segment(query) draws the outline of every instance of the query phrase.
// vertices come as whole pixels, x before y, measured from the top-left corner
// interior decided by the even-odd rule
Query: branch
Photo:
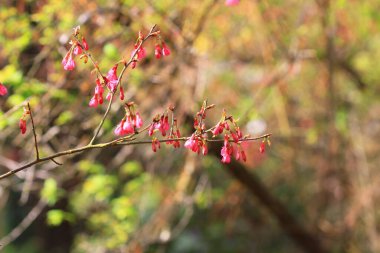
[[[37,140],[37,136],[36,134],[34,121],[32,112],[29,102],[27,102],[27,105],[31,121],[32,125],[32,129],[34,137],[34,141],[36,154],[36,159],[37,161],[41,158],[39,158],[39,153]]]
[[[71,155],[76,153],[80,153],[88,150],[95,149],[99,149],[106,148],[119,145],[130,145],[147,144],[151,144],[153,140],[139,141],[134,141],[134,136],[146,130],[151,126],[149,125],[134,134],[116,139],[112,141],[104,143],[96,144],[91,144],[81,147],[73,149],[65,150],[43,158],[37,159],[16,169],[11,170],[1,175],[0,176],[0,180],[10,176],[16,173],[32,166],[46,161],[53,160],[54,158]],[[238,140],[242,142],[246,141],[250,141],[268,138],[272,134],[266,134],[261,136],[252,138],[245,138]],[[174,141],[186,141],[191,137],[181,137],[183,138],[163,139],[155,140],[161,142]],[[206,139],[207,142],[224,142],[224,139]],[[234,140],[230,140],[231,143]]]
[[[42,200],[40,200],[37,204],[28,214],[17,227],[12,230],[9,234],[0,239],[0,250],[5,246],[7,245],[19,237],[31,224],[40,214],[47,204]]]

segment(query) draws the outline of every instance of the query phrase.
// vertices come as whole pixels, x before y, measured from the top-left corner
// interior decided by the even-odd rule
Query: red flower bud
[[[19,122],[19,127],[21,131],[22,134],[25,134],[26,130],[26,122],[22,117]]]
[[[0,84],[0,96],[3,96],[7,94],[8,92],[6,87],[1,83]]]

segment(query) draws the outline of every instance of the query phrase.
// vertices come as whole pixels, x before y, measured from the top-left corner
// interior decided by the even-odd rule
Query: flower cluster
[[[132,66],[131,64],[132,69],[136,67],[138,61],[139,61],[145,58],[147,54],[145,48],[143,47],[144,37],[143,35],[140,31],[139,34],[137,41],[134,46],[134,50],[132,51],[131,56],[133,59]],[[167,46],[165,42],[163,42],[159,34],[159,32],[154,33],[157,39],[154,52],[156,59],[160,59],[162,55],[163,56],[169,56],[171,52],[170,51],[169,47]]]
[[[103,103],[103,96],[104,90],[102,84],[101,84],[99,79],[97,77],[96,81],[96,85],[94,95],[91,99],[89,103],[89,106],[92,107],[97,107],[98,105]]]
[[[156,149],[160,149],[160,144],[159,140],[155,137],[153,137],[152,142],[152,148],[153,152],[155,152],[158,150]]]
[[[207,134],[211,132],[213,138],[224,133],[224,144],[221,150],[222,162],[225,163],[231,163],[231,157],[233,154],[236,160],[240,160],[246,161],[246,155],[244,151],[241,146],[241,141],[245,139],[243,139],[243,135],[236,121],[232,116],[228,116],[224,110],[221,120],[213,127],[207,130],[206,129],[204,121],[206,117],[206,111],[214,107],[214,105],[207,106],[206,101],[204,103],[194,119],[194,124],[195,132],[191,136],[185,143],[184,146],[194,152],[198,153],[198,155],[201,151],[203,155],[207,154],[208,150],[207,145]]]
[[[160,115],[156,115],[148,131],[149,136],[150,136],[154,135],[152,134],[158,131],[161,132],[162,136],[166,136],[166,132],[170,129],[169,122],[169,117],[166,111],[164,114]]]
[[[203,155],[205,155],[208,153],[208,149],[205,136],[197,136],[196,134],[192,134],[190,138],[185,142],[184,147],[189,149],[196,153],[200,154],[202,152]]]
[[[174,107],[170,107],[163,113],[155,116],[151,124],[142,130],[138,131],[137,129],[141,128],[143,124],[140,114],[136,112],[134,102],[124,103],[125,115],[116,127],[114,131],[115,135],[120,136],[137,134],[148,129],[148,135],[151,136],[158,132],[167,139],[160,140],[155,136],[151,138],[152,149],[155,153],[161,146],[161,141],[176,148],[180,148],[180,141],[185,141],[184,147],[198,154],[202,153],[205,156],[208,152],[208,146],[206,142],[215,141],[224,143],[220,151],[221,159],[222,163],[230,163],[233,156],[236,160],[246,161],[246,154],[241,145],[242,141],[252,140],[245,137],[237,124],[238,121],[224,111],[221,118],[215,126],[207,129],[205,122],[208,110],[213,108],[214,104],[208,106],[205,100],[199,112],[196,113],[193,124],[194,130],[190,137],[181,137],[176,118],[174,116]],[[98,66],[88,52],[82,52],[88,50],[88,45],[85,39],[79,32],[79,27],[74,29],[73,38],[70,42],[71,46],[69,50],[62,61],[65,70],[73,70],[75,67],[74,57],[80,54],[86,63],[89,57],[94,65],[97,76],[94,94],[89,103],[90,108],[103,104],[103,98],[104,90],[107,89],[108,93],[105,99],[109,100],[111,105],[113,96],[119,87],[120,94],[120,100],[124,100],[124,91],[120,81],[125,70],[130,64],[133,70],[138,62],[146,57],[146,51],[143,45],[146,39],[152,36],[157,39],[154,51],[155,56],[158,60],[163,56],[170,56],[170,50],[167,46],[161,39],[159,31],[153,32],[154,26],[146,38],[140,31],[132,53],[129,62],[123,60],[117,63],[104,76],[100,71]],[[24,113],[20,119],[19,124],[22,135],[26,133],[26,115],[32,116],[30,110],[24,107]],[[265,142],[270,143],[267,134],[259,148],[260,153],[265,153]],[[7,94],[7,90],[5,86],[0,83],[0,96]],[[119,63],[123,63],[124,67],[119,76],[117,75],[117,71]],[[239,1],[227,0],[225,5],[237,5]],[[215,138],[222,135],[224,139],[210,139],[207,137]],[[169,115],[171,111],[171,123],[169,123]],[[119,140],[126,140],[123,137]]]
[[[166,44],[165,42],[161,42],[161,47],[159,43],[161,41],[159,38],[155,46],[155,55],[156,59],[160,59],[162,55],[163,56],[169,56],[171,52],[170,51],[170,50]]]
[[[173,117],[172,125],[170,129],[170,132],[168,138],[169,140],[165,142],[168,144],[172,144],[174,148],[178,148],[180,147],[180,143],[178,139],[181,137],[180,131],[177,125],[177,119],[176,119]],[[173,140],[173,139],[177,139],[178,140]]]
[[[86,52],[89,48],[86,39],[80,33],[80,28],[79,26],[75,28],[74,27],[74,31],[73,35],[76,39],[75,40],[71,40],[70,43],[71,46],[69,50],[66,54],[62,61],[63,68],[66,70],[70,71],[74,69],[75,69],[76,64],[74,60],[75,56],[77,55],[81,55],[84,49]],[[85,57],[85,62],[87,58],[87,56],[86,55],[82,55],[81,58]]]
[[[133,134],[136,133],[136,129],[141,128],[143,124],[142,118],[138,112],[135,112],[135,107],[133,102],[130,102],[125,104],[125,115],[114,131],[115,135],[121,136],[129,134]]]
[[[230,163],[231,159],[231,156],[234,155],[236,160],[240,161],[238,160],[242,159],[245,163],[246,159],[246,155],[245,152],[242,148],[239,142],[239,141],[234,140],[233,142],[230,141],[230,136],[227,134],[225,134],[224,137],[224,144],[221,150],[221,154],[222,158],[221,161],[224,163]],[[236,144],[235,147],[234,147],[232,143],[234,143]]]
[[[7,94],[8,92],[6,87],[1,83],[0,84],[0,96],[3,96]]]

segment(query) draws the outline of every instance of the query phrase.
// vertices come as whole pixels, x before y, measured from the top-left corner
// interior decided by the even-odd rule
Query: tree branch
[[[71,155],[76,153],[80,153],[88,150],[95,149],[99,149],[106,148],[118,145],[130,145],[147,144],[151,144],[153,140],[138,141],[134,141],[134,136],[142,132],[147,130],[150,126],[150,124],[138,132],[134,134],[116,139],[112,141],[104,143],[96,144],[91,144],[81,147],[73,149],[65,150],[43,158],[37,159],[20,167],[16,169],[11,170],[1,175],[0,176],[0,180],[10,176],[16,173],[32,166],[46,161],[53,160],[54,158]],[[250,141],[268,138],[272,134],[266,134],[261,136],[252,138],[247,138],[241,139],[238,141]],[[161,142],[174,141],[186,141],[191,137],[181,137],[183,138],[163,139],[155,140]],[[224,142],[224,139],[206,139],[207,142]],[[234,140],[230,140],[231,142]]]
[[[37,204],[28,214],[17,227],[12,230],[9,234],[0,239],[0,250],[5,246],[7,245],[19,237],[31,224],[40,214],[47,204],[42,200],[40,200]]]
[[[37,135],[36,134],[34,121],[32,112],[29,102],[27,102],[27,105],[31,121],[32,125],[32,129],[34,137],[35,150],[36,154],[36,160],[38,161],[40,159],[39,154],[37,139]]]

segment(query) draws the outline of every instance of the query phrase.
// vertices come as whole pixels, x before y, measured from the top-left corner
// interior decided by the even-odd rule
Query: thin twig
[[[40,200],[37,204],[28,214],[17,227],[12,230],[9,234],[0,239],[0,250],[5,246],[7,245],[19,237],[31,224],[39,215],[45,207],[47,203],[42,200]]]
[[[34,141],[36,154],[36,159],[37,161],[41,158],[39,158],[39,153],[37,140],[37,136],[36,134],[34,121],[32,112],[29,102],[27,102],[27,105],[31,121],[32,125],[32,129],[34,137]]]
[[[55,159],[51,158],[51,162],[52,160],[55,164],[61,166],[59,165],[63,165],[63,164],[56,161]]]
[[[0,180],[1,180],[36,164],[51,160],[57,157],[60,157],[82,152],[93,149],[99,149],[106,148],[119,145],[130,145],[147,144],[151,144],[153,140],[141,141],[134,141],[134,136],[146,130],[150,126],[148,125],[139,132],[125,137],[119,138],[109,142],[97,144],[93,144],[73,149],[62,151],[46,157],[35,160],[20,167],[16,169],[8,171],[0,176]],[[266,134],[261,136],[252,138],[248,138],[240,139],[239,142],[250,141],[262,139],[265,139],[271,136],[271,134]],[[161,139],[156,141],[162,142],[173,141],[186,141],[191,137],[181,137],[183,138],[167,139]],[[225,139],[206,139],[207,142],[223,142]],[[129,142],[124,142],[129,140]]]

